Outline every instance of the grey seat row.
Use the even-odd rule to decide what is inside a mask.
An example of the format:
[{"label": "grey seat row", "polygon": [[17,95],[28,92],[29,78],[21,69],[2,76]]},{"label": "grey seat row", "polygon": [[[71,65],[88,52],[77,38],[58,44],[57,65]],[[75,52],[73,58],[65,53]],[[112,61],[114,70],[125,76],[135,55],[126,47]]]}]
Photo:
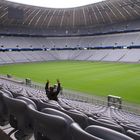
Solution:
[{"label": "grey seat row", "polygon": [[[13,127],[17,130],[15,134],[15,137],[20,140],[24,140],[25,139],[30,138],[31,135],[34,134],[35,140],[85,140],[103,140],[101,139],[108,140],[120,140],[133,140],[133,139],[121,133],[107,128],[102,126],[95,125],[95,124],[91,126],[88,125],[88,117],[77,111],[71,109],[67,110],[64,109],[58,105],[51,104],[42,102],[35,99],[32,100],[28,98],[21,96],[15,97],[14,99],[12,94],[7,92],[1,91],[0,96],[0,101],[4,108],[7,109],[7,121],[9,121],[12,127]],[[5,111],[1,109],[1,113],[2,115]],[[82,125],[81,121],[85,122]],[[77,114],[77,119],[76,117]]]}]

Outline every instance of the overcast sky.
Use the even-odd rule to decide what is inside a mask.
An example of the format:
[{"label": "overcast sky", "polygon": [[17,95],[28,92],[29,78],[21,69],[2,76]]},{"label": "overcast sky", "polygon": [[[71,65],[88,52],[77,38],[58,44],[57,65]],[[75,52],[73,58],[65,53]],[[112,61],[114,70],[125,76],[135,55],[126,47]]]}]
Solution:
[{"label": "overcast sky", "polygon": [[104,1],[102,0],[8,0],[6,1],[10,1],[26,4],[31,5],[44,7],[57,8],[69,8],[81,6],[90,4],[95,3],[100,1]]}]

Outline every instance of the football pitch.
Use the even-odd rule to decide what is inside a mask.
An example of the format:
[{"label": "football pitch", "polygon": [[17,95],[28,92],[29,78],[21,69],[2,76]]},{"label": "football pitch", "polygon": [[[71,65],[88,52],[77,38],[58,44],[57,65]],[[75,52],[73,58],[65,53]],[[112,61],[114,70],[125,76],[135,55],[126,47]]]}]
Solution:
[{"label": "football pitch", "polygon": [[17,64],[13,64],[0,66],[0,74],[10,74],[16,77],[23,78],[29,78],[33,81],[45,84],[45,83],[48,78],[53,85],[56,81],[56,79],[60,79],[60,80],[62,84],[63,88],[77,91],[84,92],[88,94],[92,94],[100,96],[106,96],[110,94],[122,97],[122,99],[131,102],[140,104],[140,64],[117,63],[97,62],[73,61],[52,61],[54,62],[48,61],[50,62],[35,63]]}]

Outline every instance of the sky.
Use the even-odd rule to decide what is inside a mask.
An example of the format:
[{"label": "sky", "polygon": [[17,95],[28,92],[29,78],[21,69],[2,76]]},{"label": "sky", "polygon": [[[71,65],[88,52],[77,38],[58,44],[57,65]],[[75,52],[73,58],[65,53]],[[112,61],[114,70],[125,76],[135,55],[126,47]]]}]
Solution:
[{"label": "sky", "polygon": [[82,6],[95,3],[102,1],[105,1],[103,0],[7,0],[5,1],[10,1],[14,2],[19,3],[30,5],[38,6],[42,7],[55,8],[70,8]]}]

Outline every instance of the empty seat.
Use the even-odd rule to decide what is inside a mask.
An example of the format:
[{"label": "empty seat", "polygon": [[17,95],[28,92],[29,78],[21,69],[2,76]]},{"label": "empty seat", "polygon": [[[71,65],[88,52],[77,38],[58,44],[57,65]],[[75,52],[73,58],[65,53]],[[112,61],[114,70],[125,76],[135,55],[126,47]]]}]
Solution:
[{"label": "empty seat", "polygon": [[68,110],[63,110],[65,109],[61,110],[60,111],[70,116],[74,121],[80,125],[80,128],[81,126],[84,130],[88,125],[88,116],[87,116],[83,113],[74,109]]},{"label": "empty seat", "polygon": [[127,124],[123,123],[120,123],[120,125],[126,130],[124,131],[130,130],[135,131],[139,131],[140,129],[140,127],[139,127],[134,124],[130,123],[125,123]]},{"label": "empty seat", "polygon": [[42,110],[43,113],[52,114],[50,115],[55,115],[65,118],[67,123],[69,124],[67,125],[69,125],[75,121],[71,118],[71,117],[64,113],[58,110],[51,108],[46,108]]},{"label": "empty seat", "polygon": [[49,102],[51,103],[47,102],[44,102],[41,100],[33,98],[29,98],[34,101],[37,106],[37,109],[41,111],[42,109],[47,108],[51,108],[58,109],[62,110],[63,109],[60,105],[56,104]]},{"label": "empty seat", "polygon": [[32,118],[33,122],[34,130],[35,139],[38,140],[44,140],[42,139],[49,140],[67,140],[68,138],[68,134],[67,136],[68,130],[68,125],[66,121],[66,119],[64,119],[64,118],[57,115],[45,114],[47,113],[40,112],[30,106],[28,106],[28,110],[31,118]]},{"label": "empty seat", "polygon": [[26,97],[22,96],[19,96],[15,99],[18,99],[22,101],[25,101],[27,105],[27,106],[31,106],[36,109],[37,109],[37,107],[35,103],[33,101]]},{"label": "empty seat", "polygon": [[63,102],[59,99],[58,102],[60,105],[60,106],[66,110],[69,110],[73,108],[67,105],[67,104]]},{"label": "empty seat", "polygon": [[[4,100],[8,109],[10,121],[9,121],[11,126],[15,128],[17,130],[19,130],[15,133],[15,137],[20,140],[21,139],[25,138],[26,137],[30,137],[32,135],[33,131],[30,118],[29,118],[27,107],[27,103],[24,101],[19,99],[7,97],[8,96],[4,96]],[[34,102],[30,101],[30,105],[31,103],[33,107],[34,106]]]},{"label": "empty seat", "polygon": [[5,84],[1,83],[0,84],[0,90],[3,89],[3,85]]},{"label": "empty seat", "polygon": [[7,96],[12,97],[12,94],[9,92],[0,91],[0,125],[4,126],[5,125],[9,123],[8,111],[7,107],[3,98],[4,93],[6,97]]},{"label": "empty seat", "polygon": [[90,125],[92,126],[88,126],[85,130],[87,132],[91,134],[95,134],[94,135],[101,138],[105,140],[133,140],[133,139],[121,133],[105,127],[94,125]]},{"label": "empty seat", "polygon": [[102,139],[97,137],[85,131],[76,123],[72,123],[70,126],[70,132],[72,136],[72,140],[104,140]]},{"label": "empty seat", "polygon": [[36,104],[38,108],[39,111],[43,110],[45,108],[52,108],[60,111],[68,115],[76,122],[83,128],[86,128],[88,125],[88,116],[87,116],[83,113],[79,111],[73,109],[69,110],[66,110],[61,107],[61,106],[54,102],[53,103],[49,102],[44,102],[40,100],[37,100],[33,99],[33,100]]},{"label": "empty seat", "polygon": [[13,94],[9,91],[5,89],[1,89],[1,92],[5,95],[9,97],[13,97]]},{"label": "empty seat", "polygon": [[96,120],[90,117],[89,117],[88,121],[89,125],[97,125],[109,128],[122,133],[126,133],[125,132],[124,128],[116,123],[115,123],[111,121],[110,122],[108,121],[105,122],[104,120],[104,122],[99,120]]},{"label": "empty seat", "polygon": [[135,132],[131,130],[127,130],[127,135],[131,137],[135,140],[140,140],[140,131],[137,131]]}]

